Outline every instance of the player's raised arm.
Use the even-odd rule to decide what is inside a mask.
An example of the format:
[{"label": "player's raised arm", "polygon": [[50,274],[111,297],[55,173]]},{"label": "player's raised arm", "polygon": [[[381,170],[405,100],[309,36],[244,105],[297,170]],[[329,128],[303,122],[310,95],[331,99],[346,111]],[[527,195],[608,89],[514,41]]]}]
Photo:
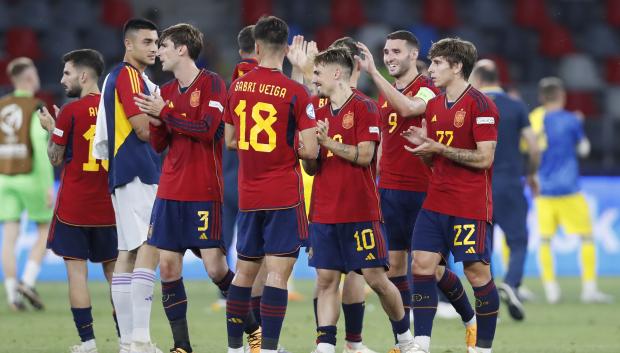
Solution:
[{"label": "player's raised arm", "polygon": [[[357,43],[362,55],[355,58],[359,63],[362,69],[368,73],[379,90],[387,101],[400,116],[405,117],[414,117],[424,113],[428,101],[436,95],[433,91],[425,87],[420,88],[415,96],[409,97],[403,94],[394,87],[391,83],[386,80],[376,67],[373,57],[367,46],[362,43]],[[384,60],[389,70],[399,68],[405,64],[401,61],[396,61],[400,56],[404,56],[406,60],[414,63],[412,67],[415,70],[415,63],[418,53],[418,49],[408,44],[405,40],[397,39],[391,40],[388,38],[384,51]]]},{"label": "player's raised arm", "polygon": [[58,128],[55,120],[46,107],[42,107],[39,111],[40,124],[49,134],[49,138],[47,150],[47,154],[51,164],[54,166],[58,166],[62,164],[65,153],[65,146],[69,135],[67,127],[67,123],[70,123],[70,116],[68,120],[65,116],[61,120],[60,109],[54,104],[55,115],[59,117],[59,123]]}]

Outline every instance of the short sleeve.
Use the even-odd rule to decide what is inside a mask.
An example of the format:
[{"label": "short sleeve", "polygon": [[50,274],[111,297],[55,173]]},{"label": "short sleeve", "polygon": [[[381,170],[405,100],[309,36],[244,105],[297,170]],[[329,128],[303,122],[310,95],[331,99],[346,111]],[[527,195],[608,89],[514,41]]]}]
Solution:
[{"label": "short sleeve", "polygon": [[499,122],[499,115],[496,107],[492,100],[485,96],[486,106],[484,110],[479,109],[479,104],[475,103],[472,103],[473,111],[473,122],[472,120],[473,128],[473,134],[475,142],[488,141],[497,141],[497,129]]},{"label": "short sleeve", "polygon": [[295,99],[294,108],[297,126],[299,131],[302,131],[307,129],[316,127],[316,118],[315,109],[309,96],[307,92],[303,89],[299,89],[298,92],[293,99]]},{"label": "short sleeve", "polygon": [[128,119],[142,113],[135,103],[134,99],[139,93],[144,92],[144,82],[140,73],[135,69],[126,65],[119,73],[116,84],[116,90],[118,94],[120,102],[122,103],[124,111]]},{"label": "short sleeve", "polygon": [[51,141],[56,144],[62,146],[66,146],[71,132],[72,124],[72,115],[67,107],[65,105],[60,111],[58,116],[56,120],[56,125],[52,133]]},{"label": "short sleeve", "polygon": [[376,142],[380,141],[380,131],[379,124],[380,118],[378,106],[373,102],[369,100],[363,100],[356,103],[355,115],[354,119],[357,138],[357,142],[372,141]]}]

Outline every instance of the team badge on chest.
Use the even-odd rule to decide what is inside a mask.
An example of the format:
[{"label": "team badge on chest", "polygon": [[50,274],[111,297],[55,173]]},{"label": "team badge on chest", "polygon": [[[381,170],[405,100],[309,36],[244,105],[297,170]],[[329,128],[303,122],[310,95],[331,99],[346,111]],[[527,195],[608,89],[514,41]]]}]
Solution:
[{"label": "team badge on chest", "polygon": [[354,123],[354,113],[350,111],[349,110],[344,116],[342,120],[342,127],[345,129],[349,129],[353,127]]},{"label": "team badge on chest", "polygon": [[466,114],[466,112],[462,109],[455,113],[454,120],[454,126],[457,128],[463,127]]},{"label": "team badge on chest", "polygon": [[193,107],[198,107],[200,103],[200,95],[201,91],[199,90],[195,90],[197,91],[193,91],[190,97],[190,106]]}]

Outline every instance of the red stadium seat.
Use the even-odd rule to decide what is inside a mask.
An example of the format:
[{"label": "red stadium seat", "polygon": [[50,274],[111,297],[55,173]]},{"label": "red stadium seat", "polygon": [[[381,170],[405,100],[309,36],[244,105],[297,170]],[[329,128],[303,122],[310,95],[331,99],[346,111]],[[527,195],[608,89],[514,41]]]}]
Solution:
[{"label": "red stadium seat", "polygon": [[485,55],[484,57],[491,60],[495,62],[498,72],[500,83],[503,86],[510,85],[512,82],[510,75],[509,63],[504,57],[497,55]]},{"label": "red stadium seat", "polygon": [[530,28],[541,29],[547,25],[550,21],[545,3],[543,0],[517,0],[515,3],[515,7],[514,11],[516,24],[517,24],[523,27]]},{"label": "red stadium seat", "polygon": [[607,83],[620,84],[620,56],[611,57],[606,59],[605,66],[606,76],[605,76]]},{"label": "red stadium seat", "polygon": [[450,29],[456,27],[459,23],[456,10],[456,6],[453,0],[425,0],[423,4],[423,21],[440,29]]},{"label": "red stadium seat", "polygon": [[319,49],[320,50],[324,50],[332,43],[336,40],[344,36],[345,36],[345,32],[340,28],[332,25],[328,25],[318,29],[315,34],[315,40]]},{"label": "red stadium seat", "polygon": [[53,111],[52,107],[55,103],[56,105],[56,98],[53,92],[42,90],[40,90],[34,95],[38,98],[42,100],[49,111]]},{"label": "red stadium seat", "polygon": [[575,47],[573,42],[572,35],[569,30],[559,24],[552,23],[548,25],[541,31],[540,36],[539,49],[540,53],[548,57],[556,58],[575,52]]},{"label": "red stadium seat", "polygon": [[0,59],[0,85],[9,85],[11,84],[10,79],[6,71],[8,64],[11,60],[7,58],[2,58],[4,59]]},{"label": "red stadium seat", "polygon": [[600,111],[598,103],[596,98],[595,93],[587,91],[568,91],[567,96],[566,109],[570,111],[578,111],[582,112],[585,116],[585,118],[596,118],[600,116]]},{"label": "red stadium seat", "polygon": [[25,28],[15,27],[8,30],[6,34],[6,50],[10,57],[15,58],[13,57],[25,56],[35,60],[41,58],[42,54],[36,32],[30,28]]},{"label": "red stadium seat", "polygon": [[605,10],[607,22],[612,26],[615,27],[620,27],[620,2],[616,0],[607,0],[606,3],[606,8]]},{"label": "red stadium seat", "polygon": [[102,22],[110,26],[119,28],[123,26],[127,21],[133,17],[133,10],[131,5],[128,0],[104,0],[102,6]]},{"label": "red stadium seat", "polygon": [[241,5],[242,15],[241,13],[242,18],[241,18],[244,25],[248,25],[255,24],[261,16],[268,15],[273,13],[273,0],[243,0]]},{"label": "red stadium seat", "polygon": [[366,23],[362,1],[358,0],[332,0],[331,5],[331,20],[332,24],[340,27],[349,29],[352,28],[357,28]]}]

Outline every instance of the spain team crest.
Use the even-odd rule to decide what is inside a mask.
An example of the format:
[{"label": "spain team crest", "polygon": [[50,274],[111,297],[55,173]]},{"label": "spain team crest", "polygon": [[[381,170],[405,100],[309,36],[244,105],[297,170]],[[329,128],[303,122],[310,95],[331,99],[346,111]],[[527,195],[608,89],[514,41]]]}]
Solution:
[{"label": "spain team crest", "polygon": [[466,114],[466,112],[462,109],[455,113],[454,120],[454,126],[457,128],[463,127]]},{"label": "spain team crest", "polygon": [[193,91],[190,97],[190,106],[193,107],[198,107],[200,103],[200,90]]},{"label": "spain team crest", "polygon": [[344,116],[342,120],[342,127],[345,129],[349,129],[353,127],[354,123],[354,113],[350,111],[349,110]]}]

